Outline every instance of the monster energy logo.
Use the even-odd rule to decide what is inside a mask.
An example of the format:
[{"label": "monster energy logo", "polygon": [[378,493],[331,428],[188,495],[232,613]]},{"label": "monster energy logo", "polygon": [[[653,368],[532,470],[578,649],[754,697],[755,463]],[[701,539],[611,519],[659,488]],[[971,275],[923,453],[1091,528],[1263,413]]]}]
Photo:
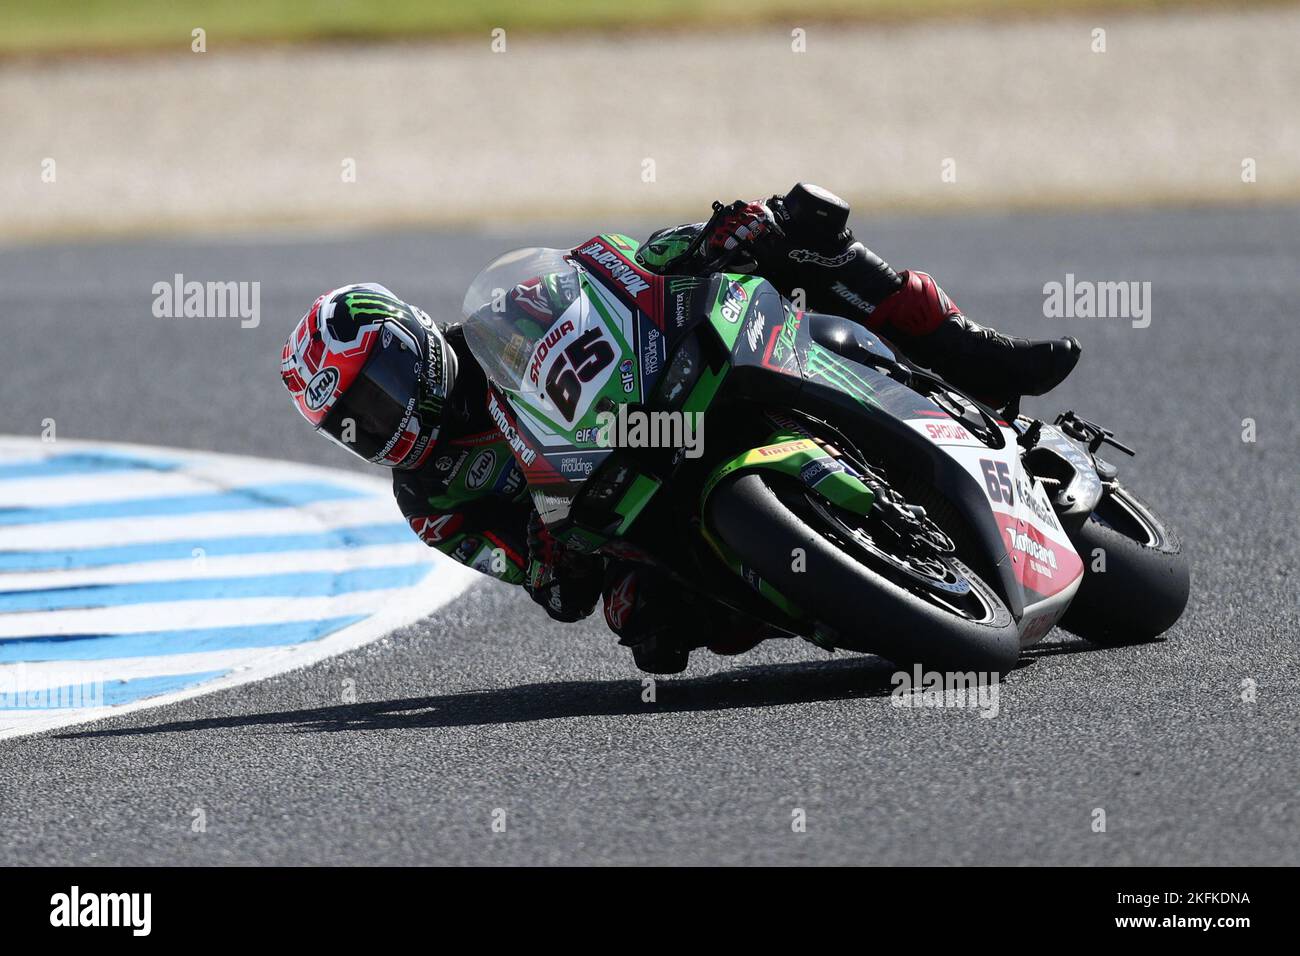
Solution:
[{"label": "monster energy logo", "polygon": [[344,303],[352,315],[375,315],[393,318],[399,318],[406,313],[404,304],[397,299],[373,293],[349,293],[344,296]]},{"label": "monster energy logo", "polygon": [[852,369],[852,364],[814,344],[807,350],[808,370],[811,374],[828,382],[864,404],[875,404],[873,387]]}]

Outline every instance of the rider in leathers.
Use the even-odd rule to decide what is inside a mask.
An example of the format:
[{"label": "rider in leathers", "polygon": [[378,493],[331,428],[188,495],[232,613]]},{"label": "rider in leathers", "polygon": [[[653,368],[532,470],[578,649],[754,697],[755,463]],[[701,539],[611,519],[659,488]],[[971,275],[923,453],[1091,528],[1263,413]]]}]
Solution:
[{"label": "rider in leathers", "polygon": [[[577,621],[589,615],[603,594],[606,621],[645,672],[672,673],[684,670],[690,649],[706,646],[718,653],[741,653],[768,635],[760,625],[732,617],[712,603],[693,600],[652,568],[628,562],[574,555],[557,547],[533,511],[523,478],[489,406],[486,377],[467,347],[462,328],[456,324],[442,333],[454,379],[443,400],[437,442],[415,467],[394,467],[394,492],[404,516],[422,540],[472,567],[505,581],[519,584],[558,621]],[[663,274],[699,274],[727,253],[726,271],[760,274],[787,297],[802,296],[804,308],[853,318],[886,337],[912,361],[931,368],[970,393],[998,405],[1020,395],[1045,393],[1065,378],[1077,362],[1081,349],[1073,338],[1043,341],[1010,338],[971,322],[926,272],[897,271],[855,239],[847,224],[848,206],[817,186],[799,184],[786,195],[717,209],[712,221],[656,231],[635,256],[645,269]],[[321,297],[317,305],[352,288],[347,287]]]}]

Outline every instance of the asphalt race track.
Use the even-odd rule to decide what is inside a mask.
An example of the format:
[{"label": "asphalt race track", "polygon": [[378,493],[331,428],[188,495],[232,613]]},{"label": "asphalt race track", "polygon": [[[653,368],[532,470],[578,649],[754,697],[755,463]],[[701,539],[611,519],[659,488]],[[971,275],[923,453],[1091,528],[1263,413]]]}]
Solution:
[{"label": "asphalt race track", "polygon": [[[281,677],[81,727],[0,742],[0,864],[408,863],[875,863],[1300,864],[1300,680],[1297,676],[1296,374],[1300,371],[1300,215],[1287,210],[962,217],[857,223],[858,233],[894,263],[929,268],[970,315],[1025,335],[1077,334],[1086,348],[1079,370],[1055,395],[1026,406],[1047,415],[1071,406],[1141,450],[1125,475],[1181,529],[1193,560],[1193,604],[1164,642],[1102,651],[1058,631],[1002,684],[997,717],[956,709],[910,711],[890,706],[888,670],[880,661],[785,642],[733,660],[698,652],[686,676],[659,682],[655,703],[643,702],[640,675],[597,618],[579,627],[554,624],[521,593],[490,583],[391,637]],[[475,233],[281,241],[144,242],[0,249],[0,434],[34,435],[52,417],[60,435],[237,453],[348,467],[341,452],[309,433],[282,393],[277,371],[280,342],[317,293],[346,281],[375,279],[449,320],[477,267],[515,245],[572,245],[597,229],[577,227]],[[1069,273],[1080,279],[1151,281],[1152,324],[1138,330],[1126,319],[1044,319],[1042,286]],[[192,280],[260,280],[262,322],[153,318],[151,286],[178,273]],[[1242,442],[1242,419],[1255,419],[1257,442]],[[807,812],[807,832],[792,832],[794,810]],[[1106,832],[1093,832],[1094,809],[1105,809]],[[647,225],[604,224],[643,236]],[[358,702],[342,702],[350,678]],[[201,808],[207,829],[190,826]]]}]

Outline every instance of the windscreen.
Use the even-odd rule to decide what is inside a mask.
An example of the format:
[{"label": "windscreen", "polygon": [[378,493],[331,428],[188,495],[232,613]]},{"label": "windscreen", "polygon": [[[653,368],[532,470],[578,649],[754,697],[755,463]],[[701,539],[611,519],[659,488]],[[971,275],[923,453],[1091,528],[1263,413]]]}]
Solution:
[{"label": "windscreen", "polygon": [[466,294],[462,308],[468,345],[490,379],[500,388],[544,400],[544,384],[538,375],[548,351],[547,341],[564,339],[566,330],[586,331],[589,305],[581,289],[580,271],[563,249],[529,248],[506,253],[484,269],[475,279]]}]

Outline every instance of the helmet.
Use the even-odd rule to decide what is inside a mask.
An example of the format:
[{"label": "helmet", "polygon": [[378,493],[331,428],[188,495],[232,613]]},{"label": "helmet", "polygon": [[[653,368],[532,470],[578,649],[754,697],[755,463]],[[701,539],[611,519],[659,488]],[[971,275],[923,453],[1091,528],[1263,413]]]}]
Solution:
[{"label": "helmet", "polygon": [[290,335],[282,351],[281,374],[299,412],[322,434],[363,459],[395,468],[413,469],[425,462],[437,442],[444,404],[455,383],[457,357],[426,312],[401,300],[381,284],[365,283],[345,286],[320,296]]}]

